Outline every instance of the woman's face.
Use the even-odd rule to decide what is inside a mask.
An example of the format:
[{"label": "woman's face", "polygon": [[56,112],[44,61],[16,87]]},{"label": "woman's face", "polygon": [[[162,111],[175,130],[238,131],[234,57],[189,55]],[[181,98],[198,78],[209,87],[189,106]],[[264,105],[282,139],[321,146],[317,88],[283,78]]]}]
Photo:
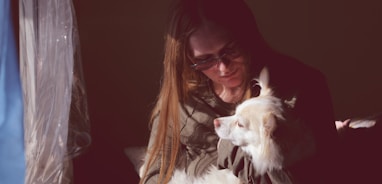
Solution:
[{"label": "woman's face", "polygon": [[209,24],[205,24],[192,33],[189,41],[191,53],[190,53],[192,62],[196,64],[194,68],[199,70],[212,80],[215,86],[226,88],[236,88],[242,85],[246,76],[246,58],[240,51],[235,43],[224,30],[216,26]]}]

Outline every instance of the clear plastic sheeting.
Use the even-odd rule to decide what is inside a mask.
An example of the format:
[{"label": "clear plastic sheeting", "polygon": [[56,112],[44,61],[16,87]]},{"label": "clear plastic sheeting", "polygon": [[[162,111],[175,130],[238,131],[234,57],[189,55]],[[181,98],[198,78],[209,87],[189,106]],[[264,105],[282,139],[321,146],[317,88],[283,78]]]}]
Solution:
[{"label": "clear plastic sheeting", "polygon": [[86,94],[79,50],[79,42],[73,3],[69,0],[19,0],[20,40],[20,68],[23,91],[24,105],[24,128],[26,164],[26,171],[25,184],[64,184],[73,183],[72,170],[72,158],[78,155],[90,144],[89,121],[86,98]]}]

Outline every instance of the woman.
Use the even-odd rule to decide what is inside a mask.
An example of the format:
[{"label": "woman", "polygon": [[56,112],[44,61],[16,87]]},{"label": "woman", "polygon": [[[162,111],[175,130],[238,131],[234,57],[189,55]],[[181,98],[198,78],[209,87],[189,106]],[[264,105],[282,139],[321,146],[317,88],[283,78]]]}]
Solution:
[{"label": "woman", "polygon": [[[243,0],[178,0],[172,7],[165,36],[164,74],[158,100],[152,114],[152,123],[151,134],[148,146],[148,153],[145,160],[141,183],[167,183],[175,169],[184,169],[190,175],[197,176],[202,174],[209,166],[218,164],[222,168],[230,168],[244,183],[267,183],[289,181],[296,183],[321,183],[330,172],[326,164],[333,164],[329,150],[334,151],[336,133],[330,95],[323,76],[317,71],[290,58],[277,53],[267,46],[258,29],[251,11]],[[244,100],[257,95],[258,88],[251,79],[255,78],[263,67],[267,67],[270,74],[270,82],[277,96],[286,100],[297,99],[293,114],[306,123],[307,130],[313,132],[314,140],[314,152],[300,160],[289,164],[283,170],[272,172],[263,176],[256,176],[251,167],[250,158],[245,157],[236,147],[229,143],[222,143],[217,154],[217,144],[218,138],[214,132],[213,119],[217,117],[231,115],[234,111],[236,105]]]}]

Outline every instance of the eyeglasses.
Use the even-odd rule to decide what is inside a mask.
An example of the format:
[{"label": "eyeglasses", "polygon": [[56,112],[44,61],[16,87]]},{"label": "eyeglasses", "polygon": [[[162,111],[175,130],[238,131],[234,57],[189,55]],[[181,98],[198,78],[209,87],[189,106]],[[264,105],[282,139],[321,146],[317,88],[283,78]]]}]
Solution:
[{"label": "eyeglasses", "polygon": [[[239,58],[237,57],[241,56],[241,52],[240,51],[236,45],[233,46],[228,48],[225,48],[223,53],[219,56],[217,57],[213,57],[201,60],[198,61],[191,65],[189,66],[192,68],[199,71],[206,70],[212,67],[217,65],[218,63],[222,62],[225,64],[227,64],[234,59]],[[193,59],[196,60],[198,59]]]}]

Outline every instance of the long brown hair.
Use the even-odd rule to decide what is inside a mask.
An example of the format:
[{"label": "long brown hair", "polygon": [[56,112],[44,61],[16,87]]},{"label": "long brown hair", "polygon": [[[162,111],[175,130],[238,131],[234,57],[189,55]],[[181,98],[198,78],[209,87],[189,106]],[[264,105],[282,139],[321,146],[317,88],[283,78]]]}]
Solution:
[{"label": "long brown hair", "polygon": [[[189,49],[188,43],[190,35],[205,22],[211,22],[216,24],[227,30],[238,43],[244,51],[251,54],[251,60],[261,60],[257,59],[266,49],[266,45],[257,28],[255,20],[251,11],[244,0],[176,0],[172,6],[168,19],[167,29],[165,32],[165,40],[164,69],[160,92],[158,96],[156,105],[152,111],[151,122],[157,117],[158,125],[156,130],[157,134],[148,153],[149,156],[145,162],[145,168],[144,175],[140,182],[143,183],[147,174],[149,168],[154,164],[154,160],[161,156],[161,165],[158,183],[167,183],[170,179],[176,164],[180,147],[179,108],[182,103],[187,100],[189,92],[199,83],[205,78],[201,73],[194,71],[189,66],[191,63],[187,56]],[[165,135],[171,135],[171,140],[167,139]],[[166,150],[171,150],[169,154]]]}]

